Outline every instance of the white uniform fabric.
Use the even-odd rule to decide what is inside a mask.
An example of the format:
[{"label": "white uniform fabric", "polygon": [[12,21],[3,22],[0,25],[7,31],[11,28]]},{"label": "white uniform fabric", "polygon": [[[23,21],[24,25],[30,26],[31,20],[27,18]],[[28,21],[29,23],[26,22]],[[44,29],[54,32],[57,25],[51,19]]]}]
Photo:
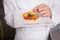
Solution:
[{"label": "white uniform fabric", "polygon": [[[12,26],[13,27],[16,28],[16,37],[15,37],[15,40],[47,40],[48,37],[48,34],[49,34],[49,30],[52,25],[49,25],[47,24],[47,26],[46,25],[39,25],[34,27],[32,26],[30,27],[28,26],[28,27],[24,27],[24,26],[22,27],[22,26],[18,25],[19,22],[21,25],[22,21],[17,21],[15,22],[16,19],[19,19],[17,18],[17,15],[22,14],[24,11],[29,11],[29,10],[32,10],[36,6],[43,3],[49,6],[52,9],[52,13],[53,15],[52,15],[52,18],[55,23],[56,24],[60,22],[59,16],[60,14],[59,14],[59,9],[58,8],[60,8],[60,6],[58,5],[59,4],[59,1],[58,0],[4,0],[4,8],[5,8],[5,19],[8,25]],[[15,26],[15,25],[18,25],[18,26]],[[14,16],[14,15],[16,15]],[[20,16],[21,17],[21,15]],[[58,2],[57,1],[58,1]],[[56,6],[57,5],[57,6]],[[15,18],[16,18],[16,19]],[[21,19],[20,20],[21,20]],[[50,21],[49,21],[50,22]],[[21,22],[21,23],[20,23]],[[19,26],[19,27],[18,27]]]}]

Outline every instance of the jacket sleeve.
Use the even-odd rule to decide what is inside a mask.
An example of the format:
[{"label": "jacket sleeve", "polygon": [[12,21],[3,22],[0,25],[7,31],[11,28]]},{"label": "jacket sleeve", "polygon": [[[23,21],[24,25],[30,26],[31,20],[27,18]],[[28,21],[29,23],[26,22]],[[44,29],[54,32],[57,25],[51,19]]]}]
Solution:
[{"label": "jacket sleeve", "polygon": [[10,26],[14,28],[13,25],[14,27],[13,18],[13,13],[9,11],[11,11],[15,8],[11,6],[13,6],[13,4],[9,1],[11,0],[4,0],[4,4],[3,2],[4,5],[5,17],[4,17],[6,21],[6,23]]},{"label": "jacket sleeve", "polygon": [[60,4],[59,6],[60,0],[50,0],[51,2],[50,1],[50,5],[52,12],[52,19],[56,26],[58,23],[60,23],[60,17],[59,19],[60,15]]},{"label": "jacket sleeve", "polygon": [[[15,1],[15,0],[10,1],[12,0],[4,0],[4,5],[5,17],[6,23],[12,27],[15,28],[14,23],[15,25],[14,21],[15,19],[14,18],[14,14],[18,14],[21,13],[22,9],[21,11],[20,9],[17,5]],[[13,2],[14,2],[14,3],[13,4]]]}]

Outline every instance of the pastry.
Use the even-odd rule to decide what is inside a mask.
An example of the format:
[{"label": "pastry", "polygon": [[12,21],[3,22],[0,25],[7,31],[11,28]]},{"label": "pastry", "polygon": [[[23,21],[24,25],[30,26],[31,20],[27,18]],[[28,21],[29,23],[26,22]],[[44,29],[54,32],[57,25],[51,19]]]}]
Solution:
[{"label": "pastry", "polygon": [[25,12],[23,13],[23,17],[25,20],[36,21],[39,17],[39,15],[32,11],[28,11],[30,12]]}]

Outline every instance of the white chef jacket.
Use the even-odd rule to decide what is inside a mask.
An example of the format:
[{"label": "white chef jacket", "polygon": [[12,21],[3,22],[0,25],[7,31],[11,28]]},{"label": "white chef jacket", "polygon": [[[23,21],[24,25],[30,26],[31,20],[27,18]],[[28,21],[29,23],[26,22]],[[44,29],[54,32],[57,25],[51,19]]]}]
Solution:
[{"label": "white chef jacket", "polygon": [[[51,8],[52,11],[52,19],[55,24],[58,24],[60,22],[59,15],[60,15],[59,13],[59,10],[60,10],[59,8],[60,8],[59,3],[60,2],[59,0],[4,0],[4,8],[5,8],[5,19],[7,23],[9,25],[13,27],[16,28],[16,37],[15,37],[15,40],[47,40],[48,37],[48,33],[49,33],[49,28],[44,27],[44,25],[41,25],[41,27],[39,27],[40,25],[37,26],[36,27],[22,27],[22,26],[18,27],[14,25],[17,23],[14,21],[16,19],[14,18],[14,14],[18,14],[19,15],[19,14],[22,14],[20,15],[21,18],[21,15],[22,15],[23,12],[31,10],[36,6],[43,3],[49,6]],[[18,23],[17,24],[19,23],[19,21],[17,21]],[[20,21],[22,23],[22,22]],[[17,16],[16,16],[17,17]],[[17,19],[17,18],[16,18]],[[20,19],[21,20],[21,19]],[[18,26],[19,26],[19,25]]]}]

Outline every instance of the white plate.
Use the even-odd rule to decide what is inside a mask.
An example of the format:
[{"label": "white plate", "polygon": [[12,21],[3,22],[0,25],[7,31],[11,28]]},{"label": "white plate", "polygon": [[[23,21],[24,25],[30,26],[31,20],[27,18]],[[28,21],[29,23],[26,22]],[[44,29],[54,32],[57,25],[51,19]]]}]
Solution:
[{"label": "white plate", "polygon": [[50,17],[41,17],[36,21],[28,21],[24,20],[23,15],[22,17],[23,13],[22,12],[18,12],[16,13],[15,11],[14,16],[14,26],[17,27],[29,27],[34,26],[32,27],[37,26],[49,24],[53,24],[52,19],[51,21]]}]

